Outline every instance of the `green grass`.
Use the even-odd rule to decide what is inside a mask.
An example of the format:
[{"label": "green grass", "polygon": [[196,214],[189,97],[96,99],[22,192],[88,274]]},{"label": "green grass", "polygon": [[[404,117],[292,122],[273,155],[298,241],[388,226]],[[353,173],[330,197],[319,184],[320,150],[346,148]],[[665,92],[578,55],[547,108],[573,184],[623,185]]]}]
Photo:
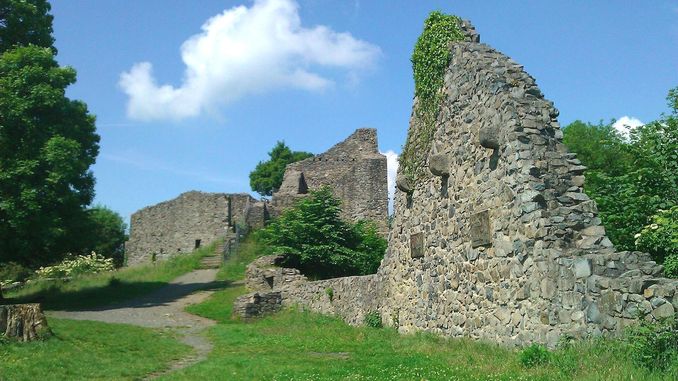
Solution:
[{"label": "green grass", "polygon": [[201,259],[205,256],[213,253],[216,244],[212,244],[187,255],[180,255],[166,261],[159,261],[155,263],[125,268],[112,272],[81,276],[67,281],[37,281],[29,284],[18,290],[7,292],[6,297],[9,303],[19,303],[38,302],[42,304],[44,309],[74,309],[98,306],[118,302],[148,293],[164,285],[173,279],[192,270],[199,268]]},{"label": "green grass", "polygon": [[[664,373],[650,372],[634,366],[630,360],[628,349],[621,341],[601,340],[583,341],[550,353],[549,362],[529,368],[521,364],[520,352],[492,344],[463,339],[447,339],[430,334],[400,335],[395,330],[386,328],[351,327],[336,318],[295,310],[287,310],[274,315],[251,321],[231,320],[231,310],[234,299],[246,292],[242,285],[232,285],[221,291],[217,292],[203,303],[189,307],[188,311],[219,321],[209,332],[215,348],[207,360],[164,377],[168,380],[218,379],[239,380],[673,380],[678,379],[678,364]],[[228,280],[242,279],[244,271],[243,259],[237,255],[227,261],[221,273]],[[250,241],[243,246],[243,253],[250,260],[257,256],[257,244]]]},{"label": "green grass", "polygon": [[165,369],[173,361],[190,353],[190,347],[177,341],[168,333],[127,325],[98,323],[98,322],[48,319],[55,336],[47,340],[21,344],[17,343],[8,343],[0,344],[0,380],[137,380],[145,375]]}]

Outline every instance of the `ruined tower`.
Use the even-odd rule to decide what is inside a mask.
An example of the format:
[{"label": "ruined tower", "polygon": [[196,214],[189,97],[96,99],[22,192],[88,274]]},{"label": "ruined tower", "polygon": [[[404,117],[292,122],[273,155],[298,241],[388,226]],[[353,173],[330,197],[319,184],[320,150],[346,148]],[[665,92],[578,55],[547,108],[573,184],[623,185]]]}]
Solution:
[{"label": "ruined tower", "polygon": [[387,161],[385,156],[379,153],[377,142],[377,134],[375,129],[363,128],[357,130],[345,140],[337,144],[324,153],[290,164],[286,168],[282,185],[272,198],[272,206],[279,211],[294,204],[296,200],[306,195],[309,189],[317,189],[323,186],[330,186],[335,194],[342,202],[342,217],[351,221],[362,219],[374,221],[382,234],[386,237],[387,231],[388,207],[387,180]]}]

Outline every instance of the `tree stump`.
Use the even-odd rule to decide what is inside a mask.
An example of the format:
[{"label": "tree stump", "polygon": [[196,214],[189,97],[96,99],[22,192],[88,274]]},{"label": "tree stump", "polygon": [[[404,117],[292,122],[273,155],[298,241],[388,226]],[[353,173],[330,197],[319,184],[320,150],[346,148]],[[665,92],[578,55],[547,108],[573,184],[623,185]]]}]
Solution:
[{"label": "tree stump", "polygon": [[40,304],[36,303],[32,304],[0,305],[0,337],[8,338],[24,342],[32,341],[50,336],[52,333],[42,310]]}]

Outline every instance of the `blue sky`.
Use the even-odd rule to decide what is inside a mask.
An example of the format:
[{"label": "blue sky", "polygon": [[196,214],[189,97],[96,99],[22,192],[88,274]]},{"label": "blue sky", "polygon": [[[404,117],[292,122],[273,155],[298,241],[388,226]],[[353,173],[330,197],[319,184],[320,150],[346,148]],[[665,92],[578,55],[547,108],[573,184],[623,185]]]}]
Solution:
[{"label": "blue sky", "polygon": [[96,0],[51,0],[59,63],[76,68],[79,81],[69,89],[68,96],[85,101],[96,118],[102,149],[93,170],[97,179],[96,200],[127,217],[139,208],[172,198],[185,191],[234,192],[250,191],[248,175],[257,162],[264,159],[277,140],[283,140],[294,149],[320,153],[361,127],[378,128],[380,151],[398,153],[405,139],[411,109],[413,83],[409,58],[427,13],[436,9],[471,20],[485,42],[516,60],[536,79],[546,97],[555,102],[563,126],[577,119],[592,121],[615,119],[651,121],[667,110],[665,98],[668,89],[678,85],[678,0],[636,1],[366,1],[297,0],[223,1],[146,0],[142,1]]}]

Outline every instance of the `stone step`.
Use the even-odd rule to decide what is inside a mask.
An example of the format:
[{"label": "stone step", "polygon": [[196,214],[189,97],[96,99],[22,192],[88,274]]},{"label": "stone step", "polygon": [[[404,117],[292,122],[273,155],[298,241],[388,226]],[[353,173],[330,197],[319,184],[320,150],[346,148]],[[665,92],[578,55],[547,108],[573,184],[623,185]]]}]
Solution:
[{"label": "stone step", "polygon": [[201,268],[205,269],[212,268],[218,268],[222,265],[221,264],[222,261],[220,256],[208,256],[201,259]]}]

